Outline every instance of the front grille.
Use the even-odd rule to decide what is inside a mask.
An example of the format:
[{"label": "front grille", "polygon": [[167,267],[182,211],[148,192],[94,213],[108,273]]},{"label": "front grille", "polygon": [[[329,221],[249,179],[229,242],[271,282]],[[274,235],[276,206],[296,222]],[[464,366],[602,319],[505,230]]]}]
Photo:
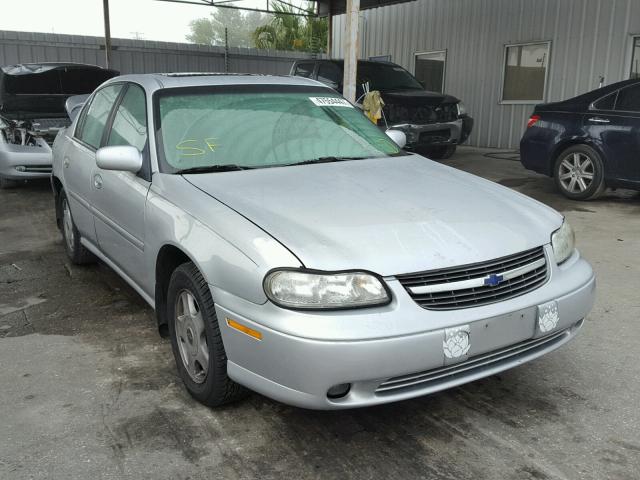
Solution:
[{"label": "front grille", "polygon": [[451,133],[450,129],[439,129],[436,130],[421,132],[419,136],[419,141],[422,143],[434,143],[445,142],[449,141],[451,137]]},{"label": "front grille", "polygon": [[391,103],[390,99],[383,108],[386,117],[388,122],[396,124],[401,123],[411,123],[420,125],[424,124],[452,122],[456,120],[458,116],[456,104],[426,105],[405,104],[399,103]]},{"label": "front grille", "polygon": [[396,277],[414,300],[423,308],[433,310],[448,310],[480,306],[501,301],[527,293],[541,286],[547,280],[547,264],[543,247],[538,247],[527,251],[493,260],[469,265],[416,273],[397,275]]},{"label": "front grille", "polygon": [[555,345],[561,344],[570,333],[570,328],[541,338],[527,340],[504,348],[472,357],[465,361],[454,365],[437,368],[432,370],[405,375],[392,378],[380,384],[375,393],[379,395],[396,394],[411,390],[430,388],[435,391],[439,385],[466,377],[470,377],[479,372],[514,362],[525,357],[529,359],[537,353],[551,348]]}]

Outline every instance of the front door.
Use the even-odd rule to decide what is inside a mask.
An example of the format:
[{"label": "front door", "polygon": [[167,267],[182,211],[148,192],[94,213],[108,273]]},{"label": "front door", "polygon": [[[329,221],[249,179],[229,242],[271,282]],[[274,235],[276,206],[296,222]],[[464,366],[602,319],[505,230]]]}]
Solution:
[{"label": "front door", "polygon": [[73,137],[73,141],[63,153],[63,171],[69,203],[74,222],[82,237],[88,240],[92,243],[96,243],[96,237],[92,204],[94,188],[92,172],[95,168],[95,152],[100,145],[109,114],[122,88],[122,84],[114,84],[97,91],[88,105],[81,114]]},{"label": "front door", "polygon": [[95,187],[93,204],[95,215],[95,226],[98,242],[102,252],[138,284],[142,283],[144,277],[143,256],[144,251],[145,207],[147,195],[150,186],[149,163],[147,143],[148,139],[145,94],[142,88],[134,84],[127,84],[125,92],[116,108],[110,128],[106,135],[105,146],[129,145],[135,147],[143,153],[145,166],[137,173],[103,170],[94,165],[92,175]]}]

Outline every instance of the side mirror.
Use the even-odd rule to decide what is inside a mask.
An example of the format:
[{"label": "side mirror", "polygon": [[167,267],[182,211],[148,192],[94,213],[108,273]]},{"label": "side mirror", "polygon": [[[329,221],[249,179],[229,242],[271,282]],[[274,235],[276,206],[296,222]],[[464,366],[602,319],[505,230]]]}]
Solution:
[{"label": "side mirror", "polygon": [[132,146],[108,146],[97,149],[96,156],[96,163],[98,167],[105,170],[126,171],[136,173],[140,171],[143,162],[141,152],[136,148]]},{"label": "side mirror", "polygon": [[397,144],[400,148],[404,148],[406,144],[406,136],[404,132],[400,130],[391,129],[387,129],[386,132],[387,136]]}]

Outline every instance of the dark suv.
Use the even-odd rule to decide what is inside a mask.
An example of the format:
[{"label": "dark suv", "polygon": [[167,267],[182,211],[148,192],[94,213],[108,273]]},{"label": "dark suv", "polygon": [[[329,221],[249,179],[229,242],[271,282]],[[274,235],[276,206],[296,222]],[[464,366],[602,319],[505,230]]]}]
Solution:
[{"label": "dark suv", "polygon": [[[379,90],[385,105],[383,109],[384,116],[380,122],[382,127],[401,130],[405,133],[407,140],[406,149],[414,150],[436,159],[448,158],[455,152],[456,146],[467,140],[473,127],[473,119],[467,114],[461,101],[453,96],[425,90],[422,84],[405,69],[396,64],[390,62],[358,60],[357,77],[356,103],[361,103],[364,92],[362,85],[368,82],[370,90]],[[290,74],[315,79],[342,93],[343,67],[343,60],[302,60],[295,62],[292,66]]]}]

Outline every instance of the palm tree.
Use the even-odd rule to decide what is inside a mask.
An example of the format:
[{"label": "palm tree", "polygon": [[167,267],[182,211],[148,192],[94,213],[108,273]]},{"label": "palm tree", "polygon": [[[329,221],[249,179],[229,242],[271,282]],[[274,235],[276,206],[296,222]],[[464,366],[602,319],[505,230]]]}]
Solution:
[{"label": "palm tree", "polygon": [[[267,24],[256,28],[253,34],[253,40],[256,48],[267,49],[319,52],[324,51],[327,44],[328,25],[326,18],[304,17],[290,15],[297,11],[289,5],[274,0],[271,4],[273,12],[273,19]],[[306,9],[307,14],[314,15],[313,7],[309,5]]]}]

